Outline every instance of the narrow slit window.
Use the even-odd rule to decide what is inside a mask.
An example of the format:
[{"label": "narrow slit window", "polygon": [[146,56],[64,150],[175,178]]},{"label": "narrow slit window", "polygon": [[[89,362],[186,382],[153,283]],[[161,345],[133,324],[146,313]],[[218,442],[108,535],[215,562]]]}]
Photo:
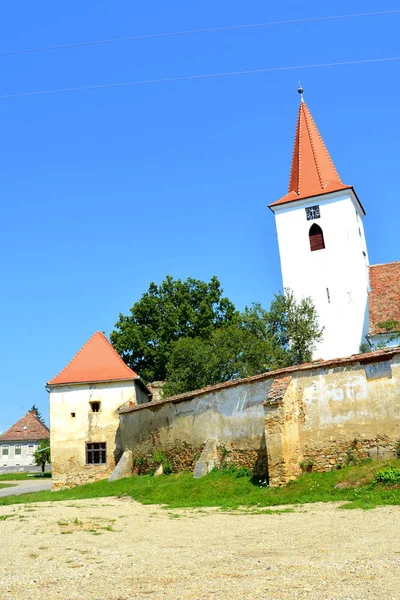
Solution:
[{"label": "narrow slit window", "polygon": [[106,464],[106,443],[105,442],[101,443],[86,443],[86,464]]},{"label": "narrow slit window", "polygon": [[320,250],[325,248],[323,232],[320,226],[314,223],[311,227],[309,231],[309,235],[310,247],[311,251],[315,251]]}]

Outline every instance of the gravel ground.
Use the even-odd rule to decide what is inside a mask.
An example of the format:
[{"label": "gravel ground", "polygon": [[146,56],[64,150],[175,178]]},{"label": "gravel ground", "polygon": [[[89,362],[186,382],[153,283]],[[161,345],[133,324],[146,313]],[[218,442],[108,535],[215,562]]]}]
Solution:
[{"label": "gravel ground", "polygon": [[223,512],[216,509],[167,510],[154,506],[143,506],[128,499],[105,499],[0,507],[1,546],[0,551],[0,599],[33,600],[127,600],[131,599],[194,600],[220,599],[233,600],[293,600],[364,600],[369,599],[400,600],[400,507],[383,507],[368,511],[339,509],[337,504],[318,504],[296,507],[295,513],[257,514]]}]

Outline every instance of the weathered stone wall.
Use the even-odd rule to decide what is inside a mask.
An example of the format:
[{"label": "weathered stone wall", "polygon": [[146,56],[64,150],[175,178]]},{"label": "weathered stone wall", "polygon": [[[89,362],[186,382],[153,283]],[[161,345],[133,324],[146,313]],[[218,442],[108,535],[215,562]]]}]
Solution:
[{"label": "weathered stone wall", "polygon": [[387,358],[387,354],[381,357],[370,355],[343,364],[318,367],[312,370],[300,370],[292,375],[291,381],[283,397],[277,401],[269,400],[265,401],[266,417],[266,434],[269,463],[269,475],[272,485],[279,485],[296,477],[302,469],[324,471],[343,466],[365,457],[396,457],[400,437],[400,354]]},{"label": "weathered stone wall", "polygon": [[145,405],[123,409],[120,413],[121,448],[132,450],[136,472],[153,472],[156,466],[157,453],[162,452],[173,471],[192,469],[207,440],[215,439],[220,462],[250,467],[260,475],[268,471],[270,485],[281,485],[296,477],[305,469],[321,471],[333,469],[365,457],[396,457],[400,436],[400,349],[363,355],[289,368],[225,384]]},{"label": "weathered stone wall", "polygon": [[272,379],[266,379],[204,393],[194,398],[176,402],[163,401],[129,409],[120,413],[120,427],[122,447],[132,451],[135,472],[153,472],[157,462],[152,458],[157,452],[162,451],[173,471],[192,469],[208,439],[216,439],[220,457],[228,465],[246,466],[259,473],[266,474],[266,462],[263,402],[272,383]]}]

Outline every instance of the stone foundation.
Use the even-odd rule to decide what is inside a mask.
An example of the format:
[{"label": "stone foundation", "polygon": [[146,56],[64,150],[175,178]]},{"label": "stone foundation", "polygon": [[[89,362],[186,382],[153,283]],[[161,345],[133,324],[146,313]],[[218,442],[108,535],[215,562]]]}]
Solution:
[{"label": "stone foundation", "polygon": [[330,443],[322,445],[317,443],[308,444],[304,450],[303,469],[305,465],[309,465],[309,470],[316,472],[322,472],[345,466],[366,458],[381,459],[389,459],[397,457],[398,449],[398,440],[389,438],[388,436],[382,435],[370,440],[360,439],[355,438],[351,441],[339,438],[330,441]]},{"label": "stone foundation", "polygon": [[189,470],[193,471],[194,467],[202,452],[204,445],[193,447],[183,441],[172,446],[165,448],[156,445],[145,448],[139,448],[132,452],[132,456],[133,474],[153,474],[161,461],[156,457],[157,453],[167,461],[173,473]]}]

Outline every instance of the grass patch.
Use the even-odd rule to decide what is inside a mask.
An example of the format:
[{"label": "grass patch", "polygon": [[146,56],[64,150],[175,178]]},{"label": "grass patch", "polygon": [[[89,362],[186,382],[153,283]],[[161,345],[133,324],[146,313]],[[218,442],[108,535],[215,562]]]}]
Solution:
[{"label": "grass patch", "polygon": [[[6,474],[0,474],[0,481],[7,481],[28,480],[34,478],[42,478],[42,474],[40,473],[8,473]],[[51,473],[47,472],[48,473],[44,473],[44,478],[51,478]]]},{"label": "grass patch", "polygon": [[0,489],[5,488],[15,487],[14,486],[13,484],[4,484],[0,483]]},{"label": "grass patch", "polygon": [[400,494],[398,489],[386,485],[376,480],[377,473],[383,469],[400,466],[400,460],[382,461],[367,460],[355,465],[325,473],[304,473],[294,482],[279,488],[269,488],[259,481],[247,476],[238,477],[227,471],[214,471],[202,479],[194,479],[191,471],[166,476],[154,477],[150,475],[136,476],[113,482],[105,480],[55,492],[47,491],[0,498],[0,505],[21,504],[35,502],[64,501],[115,496],[120,497],[127,496],[144,504],[162,504],[169,508],[201,507],[218,507],[235,510],[239,507],[253,507],[260,510],[264,507],[313,503],[314,502],[349,502],[348,508],[370,508],[380,505],[400,505]]}]

